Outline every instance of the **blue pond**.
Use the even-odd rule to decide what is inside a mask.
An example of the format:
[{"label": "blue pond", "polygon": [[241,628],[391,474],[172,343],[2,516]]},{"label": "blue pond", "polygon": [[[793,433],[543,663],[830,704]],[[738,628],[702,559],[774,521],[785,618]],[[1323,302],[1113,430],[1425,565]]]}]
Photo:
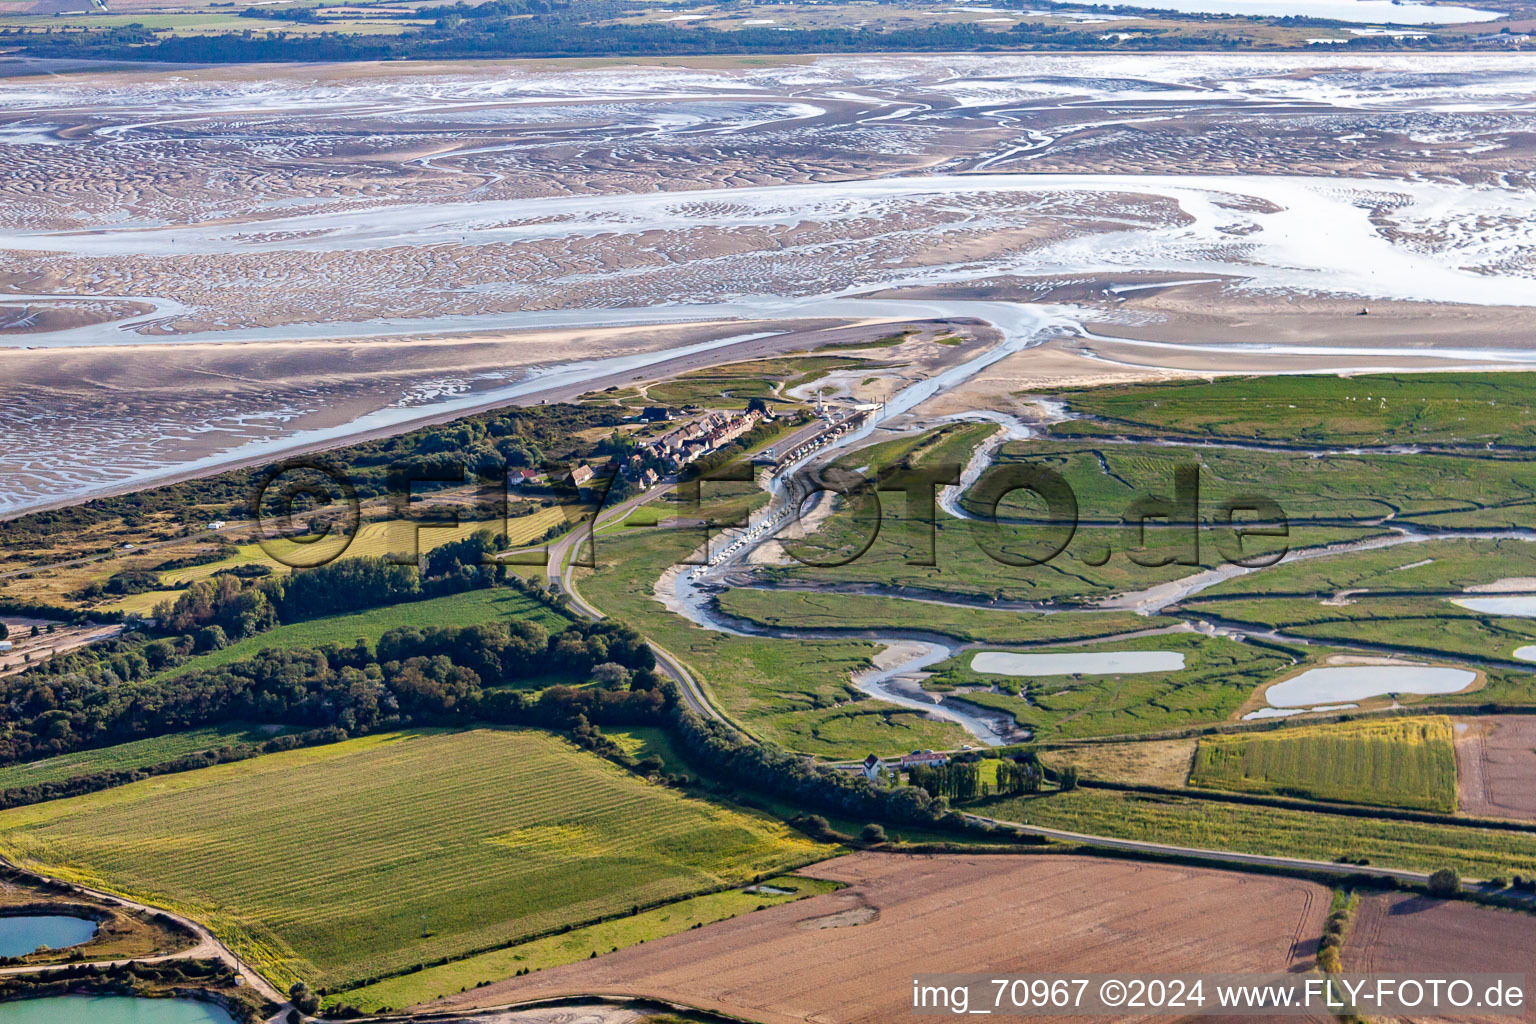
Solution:
[{"label": "blue pond", "polygon": [[229,1014],[218,1006],[190,1000],[151,999],[111,996],[63,996],[13,1002],[0,1004],[0,1024],[169,1024],[235,1024]]},{"label": "blue pond", "polygon": [[80,944],[92,938],[97,931],[97,922],[82,918],[58,915],[30,915],[24,916],[0,917],[0,956],[7,957],[25,956],[44,946],[54,949],[58,949]]}]

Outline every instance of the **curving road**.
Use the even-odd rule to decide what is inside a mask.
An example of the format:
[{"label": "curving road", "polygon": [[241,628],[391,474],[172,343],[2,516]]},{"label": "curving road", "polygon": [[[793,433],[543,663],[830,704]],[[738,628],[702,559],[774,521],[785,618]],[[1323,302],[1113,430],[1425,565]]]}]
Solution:
[{"label": "curving road", "polygon": [[[605,614],[582,597],[576,588],[572,576],[575,567],[572,563],[575,553],[593,531],[621,520],[636,508],[667,493],[669,485],[659,484],[651,489],[600,512],[593,523],[579,527],[549,546],[546,573],[549,582],[569,597],[572,608],[585,617],[595,620],[604,618]],[[647,643],[655,656],[659,667],[678,684],[685,703],[696,713],[723,722],[728,721],[711,703],[697,679],[675,655],[648,639]]]}]

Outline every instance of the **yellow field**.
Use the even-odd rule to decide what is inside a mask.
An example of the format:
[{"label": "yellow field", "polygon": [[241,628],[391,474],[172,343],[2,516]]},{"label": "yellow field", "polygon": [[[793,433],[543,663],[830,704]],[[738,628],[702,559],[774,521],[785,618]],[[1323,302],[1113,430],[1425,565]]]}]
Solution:
[{"label": "yellow field", "polygon": [[[505,525],[510,546],[517,547],[532,543],[554,526],[578,520],[583,510],[558,506],[541,509],[531,514],[506,520],[480,520],[461,523],[458,527],[421,527],[414,543],[422,553],[467,537],[479,530],[488,528],[499,533]],[[354,539],[335,557],[373,557],[410,550],[412,546],[412,524],[380,520],[363,524]],[[253,564],[267,565],[276,573],[289,572],[289,567],[273,559],[258,544],[240,545],[237,554],[220,561],[165,573],[161,578],[166,585],[179,587],[240,565]],[[292,545],[293,550],[301,552],[302,545]]]}]

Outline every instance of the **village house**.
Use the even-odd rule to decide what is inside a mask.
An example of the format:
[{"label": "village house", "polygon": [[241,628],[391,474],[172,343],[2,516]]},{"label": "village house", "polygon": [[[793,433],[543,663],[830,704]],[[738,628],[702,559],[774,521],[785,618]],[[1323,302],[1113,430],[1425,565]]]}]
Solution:
[{"label": "village house", "polygon": [[510,468],[507,473],[507,482],[509,487],[515,488],[527,484],[535,482],[538,477],[537,471],[531,468]]},{"label": "village house", "polygon": [[898,767],[904,770],[915,767],[940,767],[948,763],[949,759],[947,755],[930,750],[920,750],[903,756],[899,759]]}]

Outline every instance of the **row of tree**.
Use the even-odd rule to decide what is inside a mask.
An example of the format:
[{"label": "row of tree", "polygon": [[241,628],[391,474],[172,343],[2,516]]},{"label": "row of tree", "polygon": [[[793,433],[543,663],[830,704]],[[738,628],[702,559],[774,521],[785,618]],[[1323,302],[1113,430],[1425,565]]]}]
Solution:
[{"label": "row of tree", "polygon": [[[0,679],[0,704],[9,711],[0,733],[0,762],[28,760],[230,721],[258,721],[312,728],[334,726],[350,734],[414,724],[484,721],[537,724],[572,730],[585,722],[652,721],[666,701],[657,688],[653,655],[636,632],[620,622],[581,622],[551,636],[535,624],[513,622],[457,628],[391,630],[374,650],[366,644],[265,650],[251,659],[216,668],[192,669],[168,679],[119,686],[79,672],[60,674],[36,670]],[[158,642],[131,653],[151,663]],[[545,685],[560,680],[597,683],[593,686]],[[521,684],[544,687],[537,695],[516,688]]]}]

